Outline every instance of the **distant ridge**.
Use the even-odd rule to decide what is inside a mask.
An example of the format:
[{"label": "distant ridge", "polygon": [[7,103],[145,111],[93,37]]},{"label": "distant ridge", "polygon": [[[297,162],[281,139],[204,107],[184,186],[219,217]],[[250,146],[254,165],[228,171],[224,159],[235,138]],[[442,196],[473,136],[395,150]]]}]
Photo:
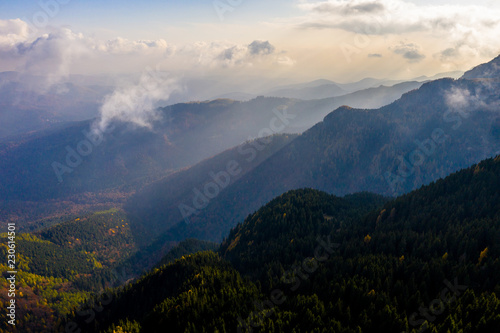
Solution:
[{"label": "distant ridge", "polygon": [[467,79],[479,79],[484,78],[491,79],[495,79],[500,80],[500,55],[488,63],[482,64],[465,73],[462,78]]}]

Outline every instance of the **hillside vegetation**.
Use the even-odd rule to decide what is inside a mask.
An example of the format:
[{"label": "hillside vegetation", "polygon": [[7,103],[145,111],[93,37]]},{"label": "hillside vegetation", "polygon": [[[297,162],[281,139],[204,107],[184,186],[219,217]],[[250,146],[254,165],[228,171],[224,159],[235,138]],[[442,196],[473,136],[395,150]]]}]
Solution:
[{"label": "hillside vegetation", "polygon": [[[416,191],[385,203],[382,197],[364,194],[340,198],[314,190],[291,191],[277,198],[250,216],[233,230],[217,252],[203,252],[182,258],[152,271],[136,282],[114,292],[114,299],[88,328],[95,332],[110,332],[122,329],[133,332],[236,332],[420,332],[427,329],[431,332],[495,332],[500,322],[500,265],[498,240],[500,236],[500,157],[483,162]],[[371,212],[363,213],[369,207]]]}]

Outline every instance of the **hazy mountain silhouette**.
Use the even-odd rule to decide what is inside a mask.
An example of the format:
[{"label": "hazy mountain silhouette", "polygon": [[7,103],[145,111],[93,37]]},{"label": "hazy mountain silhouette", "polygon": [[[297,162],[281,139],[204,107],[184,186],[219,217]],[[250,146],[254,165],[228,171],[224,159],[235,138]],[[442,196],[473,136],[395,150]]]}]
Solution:
[{"label": "hazy mountain silhouette", "polygon": [[[250,213],[274,197],[292,189],[309,187],[340,195],[362,191],[369,191],[385,195],[395,195],[408,192],[499,153],[500,149],[500,118],[499,107],[500,87],[498,83],[464,79],[442,79],[424,84],[420,89],[404,94],[402,98],[389,105],[373,110],[354,109],[349,107],[340,107],[253,170],[222,191],[205,206],[189,217],[189,223],[184,222],[180,212],[163,216],[163,221],[169,221],[168,226],[177,219],[180,223],[165,235],[165,239],[172,238],[196,237],[205,239],[220,240],[228,230]],[[158,214],[169,203],[160,199],[159,205],[147,207]],[[130,203],[149,201],[139,193]],[[144,223],[160,224],[161,220],[138,219]]]}]

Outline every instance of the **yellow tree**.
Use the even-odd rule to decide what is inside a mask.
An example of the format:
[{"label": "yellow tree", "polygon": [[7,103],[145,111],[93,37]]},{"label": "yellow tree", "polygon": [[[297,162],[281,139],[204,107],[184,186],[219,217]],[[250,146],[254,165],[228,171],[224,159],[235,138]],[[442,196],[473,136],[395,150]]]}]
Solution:
[{"label": "yellow tree", "polygon": [[479,260],[479,264],[481,264],[482,260],[487,257],[488,249],[488,247],[486,247],[480,254],[479,258],[478,262]]},{"label": "yellow tree", "polygon": [[364,239],[364,241],[367,245],[371,240],[371,236],[368,234],[367,234]]}]

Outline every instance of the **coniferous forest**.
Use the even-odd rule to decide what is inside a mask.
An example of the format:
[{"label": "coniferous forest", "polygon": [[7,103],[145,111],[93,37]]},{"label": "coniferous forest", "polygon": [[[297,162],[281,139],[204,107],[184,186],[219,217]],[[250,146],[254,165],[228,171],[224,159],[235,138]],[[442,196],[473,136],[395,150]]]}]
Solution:
[{"label": "coniferous forest", "polygon": [[[500,237],[500,156],[483,162],[396,199],[391,199],[368,193],[338,197],[310,189],[294,190],[279,196],[248,217],[231,231],[219,246],[193,240],[186,241],[173,248],[159,265],[137,278],[115,287],[106,283],[117,273],[109,270],[118,258],[112,254],[126,242],[127,233],[125,221],[117,210],[87,217],[95,221],[92,225],[79,224],[83,235],[97,234],[99,242],[81,247],[72,221],[32,235],[26,234],[20,243],[23,248],[23,292],[38,296],[38,313],[28,310],[24,316],[28,333],[44,327],[62,332],[293,332],[494,332],[500,323],[500,266],[498,241]],[[43,255],[57,256],[58,260],[45,260],[51,267],[43,266]],[[106,228],[114,236],[107,238],[103,232]],[[77,244],[66,245],[69,236]],[[93,231],[84,228],[101,228]]]}]

